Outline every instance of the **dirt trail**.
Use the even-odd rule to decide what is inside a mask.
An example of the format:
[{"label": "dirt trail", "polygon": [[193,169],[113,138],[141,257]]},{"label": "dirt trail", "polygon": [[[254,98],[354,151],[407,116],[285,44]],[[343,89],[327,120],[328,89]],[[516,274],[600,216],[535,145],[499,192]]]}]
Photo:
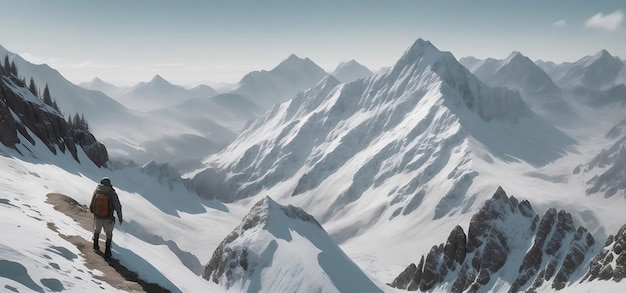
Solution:
[{"label": "dirt trail", "polygon": [[[129,270],[116,260],[112,259],[107,262],[104,260],[102,251],[95,252],[92,248],[92,243],[79,236],[69,236],[59,233],[60,236],[72,243],[80,250],[82,255],[86,261],[86,266],[90,269],[96,269],[103,272],[103,276],[93,276],[96,278],[105,282],[118,289],[130,292],[170,292],[170,291],[156,284],[150,283],[140,279],[136,273]],[[72,198],[62,194],[54,193],[47,194],[47,203],[52,204],[55,210],[62,212],[76,221],[82,227],[88,231],[92,231],[93,227],[93,216],[89,211],[87,207],[81,205]],[[104,233],[101,233],[100,244],[101,251],[105,248],[104,237]],[[48,223],[49,228],[58,233],[56,226],[52,223]]]}]

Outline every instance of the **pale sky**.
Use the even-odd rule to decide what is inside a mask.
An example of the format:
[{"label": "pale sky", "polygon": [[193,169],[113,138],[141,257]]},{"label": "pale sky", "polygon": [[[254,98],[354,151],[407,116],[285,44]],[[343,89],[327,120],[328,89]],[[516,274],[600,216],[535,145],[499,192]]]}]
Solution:
[{"label": "pale sky", "polygon": [[141,81],[147,81],[157,74],[176,84],[187,85],[209,82],[236,82],[246,73],[256,70],[270,70],[293,53],[302,58],[308,57],[327,71],[332,71],[340,62],[354,59],[374,71],[394,64],[408,47],[418,38],[429,40],[441,50],[451,52],[458,58],[466,56],[504,58],[514,51],[518,51],[534,60],[539,59],[561,62],[571,62],[604,49],[626,60],[626,0],[535,0],[513,1],[491,0],[451,0],[447,1],[421,0],[313,0],[309,1],[289,0],[113,0],[99,1],[65,0],[0,0],[2,11],[0,19],[0,45],[36,64],[46,63],[77,84],[97,77],[117,85],[133,85]]}]

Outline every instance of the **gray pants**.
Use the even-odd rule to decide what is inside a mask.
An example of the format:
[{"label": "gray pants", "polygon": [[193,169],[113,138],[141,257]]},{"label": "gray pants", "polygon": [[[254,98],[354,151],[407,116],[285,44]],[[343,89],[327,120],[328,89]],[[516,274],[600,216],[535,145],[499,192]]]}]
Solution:
[{"label": "gray pants", "polygon": [[99,234],[104,227],[104,230],[107,238],[107,240],[112,240],[112,235],[115,223],[115,218],[95,218],[94,221],[94,234]]}]

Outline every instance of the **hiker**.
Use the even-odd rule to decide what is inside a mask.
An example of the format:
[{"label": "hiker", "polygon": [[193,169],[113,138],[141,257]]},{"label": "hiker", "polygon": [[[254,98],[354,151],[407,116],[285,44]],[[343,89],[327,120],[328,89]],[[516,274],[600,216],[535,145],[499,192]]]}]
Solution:
[{"label": "hiker", "polygon": [[94,224],[93,247],[94,250],[99,251],[99,236],[103,227],[106,235],[106,246],[104,255],[105,259],[109,259],[111,256],[111,250],[112,234],[115,222],[114,211],[117,212],[120,225],[123,222],[122,211],[118,196],[113,187],[109,178],[104,177],[94,191],[90,205],[90,210],[94,215]]}]

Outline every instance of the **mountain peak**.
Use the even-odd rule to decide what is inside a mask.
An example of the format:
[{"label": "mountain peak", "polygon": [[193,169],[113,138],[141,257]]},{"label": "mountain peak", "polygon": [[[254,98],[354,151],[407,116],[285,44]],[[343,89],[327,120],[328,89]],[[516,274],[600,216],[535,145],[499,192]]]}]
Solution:
[{"label": "mountain peak", "polygon": [[285,60],[302,60],[304,59],[299,57],[295,54],[294,53],[290,54],[288,58]]},{"label": "mountain peak", "polygon": [[272,71],[274,72],[284,70],[294,70],[298,68],[317,67],[318,67],[315,63],[308,58],[301,58],[294,54],[291,54],[289,57],[277,65]]},{"label": "mountain peak", "polygon": [[153,83],[157,82],[162,83],[170,83],[160,75],[158,74],[156,75],[152,78],[150,82]]},{"label": "mountain peak", "polygon": [[425,55],[431,56],[434,54],[441,53],[430,41],[422,40],[424,39],[418,38],[412,45],[405,53],[404,56],[405,57],[413,59],[422,56],[427,56]]},{"label": "mountain peak", "polygon": [[[382,292],[379,288],[367,277],[333,241],[332,239],[313,217],[300,208],[282,205],[267,196],[255,204],[239,226],[234,229],[218,246],[205,268],[202,277],[227,288],[260,286],[257,280],[275,278],[271,292],[347,292],[356,288],[355,292]],[[341,267],[342,275],[350,281],[338,280],[330,270],[334,271]]]},{"label": "mountain peak", "polygon": [[94,83],[104,83],[104,81],[98,77],[95,77],[89,82]]},{"label": "mountain peak", "polygon": [[341,62],[332,73],[339,81],[344,82],[350,82],[359,79],[367,77],[374,74],[366,67],[356,61],[357,60],[352,59],[346,62]]},{"label": "mountain peak", "polygon": [[584,67],[588,67],[593,65],[596,64],[613,64],[622,63],[620,59],[613,56],[605,49],[604,49],[592,56],[583,57],[582,59],[577,62],[580,65]]}]

